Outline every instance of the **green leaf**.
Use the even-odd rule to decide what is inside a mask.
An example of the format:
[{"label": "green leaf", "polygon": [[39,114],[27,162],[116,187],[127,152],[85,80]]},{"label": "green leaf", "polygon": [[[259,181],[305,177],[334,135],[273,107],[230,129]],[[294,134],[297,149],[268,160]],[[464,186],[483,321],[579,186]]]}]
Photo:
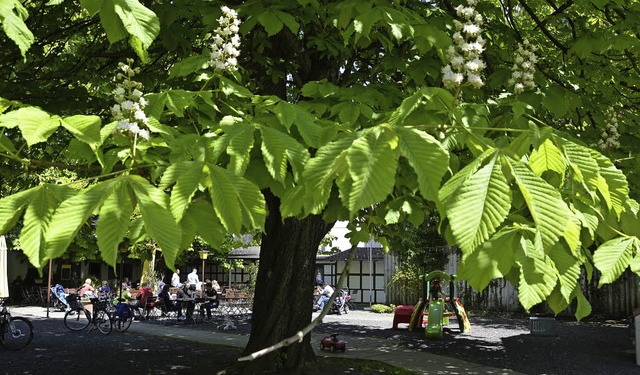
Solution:
[{"label": "green leaf", "polygon": [[261,126],[260,130],[262,137],[262,143],[261,148],[265,164],[271,176],[276,180],[284,184],[289,164],[293,172],[294,178],[297,182],[301,178],[304,167],[310,156],[306,147],[304,147],[293,138],[287,134],[268,127]]},{"label": "green leaf", "polygon": [[548,259],[540,249],[536,249],[532,242],[523,238],[520,242],[524,245],[515,252],[515,261],[520,267],[518,287],[518,294],[519,300],[527,312],[528,310],[535,305],[544,301],[551,294],[557,283],[554,267],[548,261]]},{"label": "green leaf", "polygon": [[178,222],[182,220],[183,215],[198,187],[203,174],[203,162],[194,162],[186,161],[178,164],[179,168],[177,171],[178,177],[175,185],[171,192],[170,205],[173,216]]},{"label": "green leaf", "polygon": [[580,289],[576,289],[575,293],[575,297],[577,301],[577,306],[575,314],[576,319],[579,321],[583,318],[590,315],[592,310],[591,306],[588,300],[587,300]]},{"label": "green leaf", "polygon": [[540,234],[544,247],[548,248],[554,245],[563,234],[569,220],[570,214],[570,210],[562,198],[559,192],[535,174],[522,163],[511,159],[507,159],[516,182],[525,200],[530,213]]},{"label": "green leaf", "polygon": [[195,222],[198,235],[211,246],[215,248],[221,247],[227,232],[216,215],[216,213],[210,202],[203,199],[197,199],[192,202],[184,216],[190,218]]},{"label": "green leaf", "polygon": [[284,25],[283,22],[274,11],[269,10],[265,10],[259,14],[257,18],[259,22],[265,29],[268,35],[268,36],[272,36],[276,34],[281,31]]},{"label": "green leaf", "polygon": [[553,114],[558,117],[562,117],[568,112],[569,108],[566,97],[565,89],[557,86],[551,86],[545,91],[542,103],[546,109],[547,109]]},{"label": "green leaf", "polygon": [[209,57],[204,55],[195,55],[181,60],[172,66],[169,73],[169,78],[173,78],[177,77],[186,76],[192,73],[197,72],[203,69],[207,66],[209,61]]},{"label": "green leaf", "polygon": [[240,233],[242,228],[243,224],[248,228],[263,228],[266,216],[265,203],[264,198],[258,187],[243,177],[238,176],[227,170],[213,165],[207,165],[210,173],[208,184],[209,189],[215,211],[221,222],[228,231],[234,233]]},{"label": "green leaf", "polygon": [[76,138],[85,143],[92,145],[96,145],[101,143],[100,131],[101,127],[101,121],[100,117],[96,116],[75,115],[75,116],[66,117],[62,118],[61,122],[62,126],[75,136]]},{"label": "green leaf", "polygon": [[599,287],[605,284],[613,282],[618,279],[629,265],[635,250],[637,253],[638,245],[636,237],[619,237],[608,241],[598,247],[594,253],[593,258],[595,267],[602,273],[599,282]]},{"label": "green leaf", "polygon": [[30,195],[30,202],[26,209],[23,221],[24,223],[20,236],[20,243],[23,251],[33,265],[39,270],[42,266],[42,262],[46,255],[45,235],[52,217],[53,213],[58,202],[55,198],[50,186],[46,185],[40,185]]},{"label": "green leaf", "polygon": [[395,176],[399,154],[398,149],[398,139],[397,135],[385,128],[374,128],[370,131],[365,131],[360,137],[356,138],[347,152],[346,158],[349,169],[349,176],[353,182],[338,183],[344,204],[353,215],[360,209],[370,206],[385,199],[392,191],[395,181]]},{"label": "green leaf", "polygon": [[19,48],[22,56],[26,61],[26,53],[34,42],[34,37],[32,33],[24,22],[28,17],[28,13],[19,0],[0,0],[0,8],[3,12],[0,12],[0,22],[5,33]]},{"label": "green leaf", "polygon": [[110,193],[110,189],[118,183],[117,179],[101,182],[86,189],[81,191],[72,197],[62,202],[54,212],[46,237],[47,247],[47,253],[49,258],[57,258],[62,256],[71,242],[82,226]]},{"label": "green leaf", "polygon": [[80,0],[81,5],[89,14],[92,17],[98,13],[101,9],[103,5],[103,0]]},{"label": "green leaf", "polygon": [[58,117],[52,117],[46,112],[36,107],[25,107],[0,115],[0,126],[11,128],[18,126],[22,132],[25,139],[29,146],[46,141],[51,134],[58,128],[60,122]]},{"label": "green leaf", "polygon": [[166,98],[164,103],[168,109],[174,113],[178,118],[184,117],[184,109],[193,104],[194,93],[184,90],[169,90],[164,93],[166,93]]},{"label": "green leaf", "polygon": [[144,179],[138,176],[127,176],[127,179],[136,196],[140,209],[141,214],[147,234],[157,242],[163,253],[167,266],[172,269],[181,243],[181,230],[170,211],[167,207],[166,202],[168,198],[164,192],[156,188]]},{"label": "green leaf", "polygon": [[566,168],[564,162],[563,157],[559,149],[547,138],[536,150],[533,151],[529,160],[529,165],[533,172],[540,176],[544,172],[550,170],[564,176]]},{"label": "green leaf", "polygon": [[98,222],[96,228],[97,244],[103,260],[112,267],[116,267],[119,246],[128,230],[134,208],[128,187],[124,179],[118,179],[117,183],[106,198],[99,212]]},{"label": "green leaf", "polygon": [[233,95],[242,98],[250,98],[254,95],[245,87],[238,84],[225,77],[219,76],[219,88],[224,94],[228,96]]},{"label": "green leaf", "polygon": [[274,11],[277,16],[287,27],[294,35],[297,35],[299,30],[299,25],[295,18],[295,17],[288,13],[283,12],[279,10],[274,10]]},{"label": "green leaf", "polygon": [[6,234],[15,225],[23,210],[29,202],[31,198],[31,196],[38,187],[33,188],[13,194],[1,199],[0,200],[0,234]]},{"label": "green leaf", "polygon": [[306,195],[308,199],[305,205],[306,210],[311,213],[319,214],[327,204],[334,181],[338,175],[345,175],[348,165],[346,159],[347,151],[355,139],[355,136],[350,136],[328,144],[320,148],[314,157],[309,160],[303,173],[306,189]]},{"label": "green leaf", "polygon": [[488,286],[491,280],[504,277],[509,273],[513,265],[513,260],[515,249],[521,246],[520,241],[521,235],[518,228],[505,228],[496,233],[492,238],[485,242],[473,252],[463,254],[457,273],[458,277],[467,281],[476,290],[481,291]]},{"label": "green leaf", "polygon": [[562,140],[565,153],[569,166],[574,173],[578,181],[584,184],[584,187],[591,192],[595,192],[598,182],[598,166],[596,160],[591,155],[591,150],[585,147],[566,140]]},{"label": "green leaf", "polygon": [[292,124],[296,122],[298,115],[298,110],[296,106],[292,104],[288,103],[284,101],[279,101],[278,103],[272,110],[276,116],[285,127],[289,130]]},{"label": "green leaf", "polygon": [[398,127],[393,129],[397,132],[399,139],[399,143],[402,156],[406,157],[418,177],[418,182],[421,194],[427,199],[436,201],[438,197],[438,193],[442,179],[448,168],[448,154],[442,147],[438,141],[425,132],[415,129],[409,129]]},{"label": "green leaf", "polygon": [[[227,145],[226,150],[230,157],[228,168],[238,175],[242,175],[245,171],[250,161],[252,151],[254,144],[254,137],[255,127],[244,121],[236,122],[236,119],[226,116],[221,122],[221,126],[225,132],[219,142]],[[227,120],[232,120],[231,125],[227,125]]]},{"label": "green leaf", "polygon": [[464,182],[474,174],[486,159],[495,153],[494,148],[486,151],[468,164],[464,168],[454,175],[443,185],[438,194],[439,201],[445,205],[454,195]]},{"label": "green leaf", "polygon": [[127,37],[127,31],[123,23],[115,10],[115,0],[103,0],[103,7],[100,9],[99,16],[101,23],[107,35],[107,39],[111,45]]},{"label": "green leaf", "polygon": [[570,250],[559,244],[555,244],[547,253],[549,257],[553,262],[555,267],[558,271],[560,291],[561,294],[567,304],[571,302],[571,299],[575,289],[579,287],[579,279],[581,270],[579,260],[573,256]]},{"label": "green leaf", "polygon": [[[599,173],[604,179],[608,187],[609,198],[611,203],[611,207],[619,218],[624,209],[624,203],[627,199],[629,194],[629,188],[627,180],[624,174],[617,168],[614,165],[609,159],[597,153],[595,158],[599,168]],[[603,190],[600,190],[602,194],[604,194]]]},{"label": "green leaf", "polygon": [[158,19],[154,12],[144,6],[137,0],[113,0],[115,13],[118,15],[128,33],[137,38],[141,41],[143,47],[147,49],[160,32],[160,24]]},{"label": "green leaf", "polygon": [[501,165],[497,153],[485,166],[481,168],[468,179],[462,183],[456,194],[447,205],[447,213],[453,233],[462,251],[468,253],[473,251],[481,244],[492,236],[508,214],[511,203],[511,190],[501,169]]},{"label": "green leaf", "polygon": [[285,192],[281,200],[280,210],[283,218],[294,217],[301,213],[302,213],[304,207],[307,200],[306,194],[305,193],[306,191],[303,185],[298,185],[291,188],[285,190]]}]

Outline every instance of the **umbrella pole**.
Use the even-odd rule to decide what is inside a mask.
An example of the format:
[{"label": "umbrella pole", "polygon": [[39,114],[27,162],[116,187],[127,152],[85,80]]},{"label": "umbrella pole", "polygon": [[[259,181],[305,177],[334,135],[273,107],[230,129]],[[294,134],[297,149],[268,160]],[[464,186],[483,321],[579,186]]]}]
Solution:
[{"label": "umbrella pole", "polygon": [[124,261],[125,260],[121,259],[120,266],[119,283],[119,292],[118,297],[121,298],[122,298],[122,281],[123,267]]},{"label": "umbrella pole", "polygon": [[46,317],[49,318],[50,298],[51,289],[52,269],[52,259],[49,259],[48,278],[47,298],[47,308]]}]

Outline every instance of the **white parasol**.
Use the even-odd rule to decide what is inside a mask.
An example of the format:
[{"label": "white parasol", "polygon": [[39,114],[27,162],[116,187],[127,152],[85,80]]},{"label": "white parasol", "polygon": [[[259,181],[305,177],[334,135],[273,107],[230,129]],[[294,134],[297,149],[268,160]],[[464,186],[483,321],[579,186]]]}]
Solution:
[{"label": "white parasol", "polygon": [[0,297],[9,297],[9,290],[7,274],[7,258],[8,258],[6,241],[4,236],[0,236]]}]

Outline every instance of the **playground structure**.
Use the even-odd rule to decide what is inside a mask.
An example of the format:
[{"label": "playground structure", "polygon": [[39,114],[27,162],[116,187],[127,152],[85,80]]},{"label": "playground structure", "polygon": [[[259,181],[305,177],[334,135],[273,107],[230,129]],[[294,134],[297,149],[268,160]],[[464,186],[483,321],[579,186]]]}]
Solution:
[{"label": "playground structure", "polygon": [[[459,327],[461,333],[469,332],[471,328],[465,309],[460,300],[456,295],[455,280],[455,275],[449,275],[442,271],[434,271],[420,277],[423,282],[423,295],[413,309],[410,318],[408,319],[409,327],[409,331],[419,328],[424,328],[426,337],[434,339],[441,339],[443,335],[443,326],[449,324],[449,318],[456,317]],[[396,328],[398,323],[407,322],[408,314],[409,310],[408,306],[399,306],[396,310],[397,319],[394,315],[394,328]],[[443,282],[448,282],[448,297],[444,297]]]}]

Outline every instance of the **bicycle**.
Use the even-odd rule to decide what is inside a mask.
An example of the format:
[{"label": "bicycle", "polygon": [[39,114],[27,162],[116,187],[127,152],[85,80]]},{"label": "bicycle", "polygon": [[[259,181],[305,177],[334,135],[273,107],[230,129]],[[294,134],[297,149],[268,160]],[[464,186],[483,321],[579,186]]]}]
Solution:
[{"label": "bicycle", "polygon": [[29,345],[33,338],[34,334],[34,330],[33,325],[29,319],[22,317],[15,317],[10,314],[5,304],[7,298],[0,298],[0,305],[1,309],[0,314],[0,344],[8,350],[20,350]]},{"label": "bicycle", "polygon": [[133,307],[127,303],[124,303],[125,300],[121,298],[118,298],[118,302],[115,306],[111,303],[109,308],[111,317],[114,322],[116,330],[120,332],[125,332],[130,326],[132,322],[134,317],[135,311]]},{"label": "bicycle", "polygon": [[70,295],[67,299],[71,306],[71,309],[65,313],[64,319],[64,323],[67,328],[73,331],[81,331],[88,328],[91,330],[96,328],[103,334],[107,335],[111,333],[113,324],[110,314],[107,312],[106,308],[107,301],[101,301],[97,298],[91,298],[90,300],[93,306],[94,312],[92,315],[83,305],[79,303],[77,295]]}]

